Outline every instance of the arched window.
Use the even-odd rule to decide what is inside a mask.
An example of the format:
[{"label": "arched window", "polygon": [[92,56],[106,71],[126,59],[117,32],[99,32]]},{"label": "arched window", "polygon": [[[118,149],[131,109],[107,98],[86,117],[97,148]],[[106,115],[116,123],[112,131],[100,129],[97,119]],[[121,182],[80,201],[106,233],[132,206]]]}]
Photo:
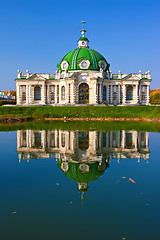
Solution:
[{"label": "arched window", "polygon": [[106,86],[103,86],[103,101],[106,101],[106,96],[107,98],[106,91]]},{"label": "arched window", "polygon": [[34,100],[41,100],[41,88],[38,86],[37,85],[34,89]]},{"label": "arched window", "polygon": [[66,87],[62,86],[61,91],[61,100],[65,100],[65,88]]},{"label": "arched window", "polygon": [[89,88],[88,84],[84,83],[81,83],[79,87],[79,104],[88,104],[89,102]]},{"label": "arched window", "polygon": [[126,100],[133,100],[133,86],[129,85],[128,85],[126,89]]},{"label": "arched window", "polygon": [[79,149],[84,150],[88,149],[89,147],[89,132],[87,131],[80,131],[78,134],[79,145]]}]

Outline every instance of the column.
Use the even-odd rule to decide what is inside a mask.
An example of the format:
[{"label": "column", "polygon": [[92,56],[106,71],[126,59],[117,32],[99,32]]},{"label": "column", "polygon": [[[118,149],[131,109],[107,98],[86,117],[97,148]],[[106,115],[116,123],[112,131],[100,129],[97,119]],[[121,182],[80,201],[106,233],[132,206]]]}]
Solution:
[{"label": "column", "polygon": [[106,148],[110,147],[109,146],[109,141],[108,134],[108,130],[106,133]]},{"label": "column", "polygon": [[57,85],[55,85],[55,104],[57,104]]},{"label": "column", "polygon": [[57,148],[57,130],[55,130],[55,148]]},{"label": "column", "polygon": [[74,86],[74,83],[71,83],[71,103],[74,104],[75,100]]},{"label": "column", "polygon": [[28,132],[29,136],[29,148],[32,148],[32,130],[29,130],[29,134]]},{"label": "column", "polygon": [[149,93],[149,85],[147,85],[147,92],[146,105],[149,105],[150,98]]},{"label": "column", "polygon": [[50,84],[46,85],[47,89],[47,104],[50,104],[50,98],[49,89],[50,85],[48,85]]},{"label": "column", "polygon": [[93,131],[93,148],[95,154],[96,152],[96,131]]},{"label": "column", "polygon": [[122,102],[124,105],[126,102],[126,85],[124,83],[123,87],[123,91]]},{"label": "column", "polygon": [[106,90],[107,92],[107,101],[109,104],[109,85],[108,85]]},{"label": "column", "polygon": [[69,138],[72,152],[74,152],[74,145],[75,139],[75,135],[74,131],[70,131],[70,140]]},{"label": "column", "polygon": [[26,104],[29,104],[29,87],[30,86],[26,85]]},{"label": "column", "polygon": [[98,103],[97,102],[97,83],[94,83],[94,104]]},{"label": "column", "polygon": [[146,148],[148,151],[149,145],[149,132],[146,132],[146,139],[145,137],[146,142],[145,145],[146,143]]},{"label": "column", "polygon": [[125,130],[122,130],[122,149],[126,148],[125,147],[125,137],[126,133]]},{"label": "column", "polygon": [[119,150],[120,146],[120,131],[118,131],[118,136],[117,140],[118,144],[117,145]]},{"label": "column", "polygon": [[118,104],[122,103],[121,102],[120,97],[120,95],[121,91],[120,93],[121,89],[119,84],[118,86]]},{"label": "column", "polygon": [[[65,92],[65,99],[66,103],[69,103],[69,97],[70,97],[69,94],[69,85],[70,84],[66,83]],[[70,98],[70,99],[71,99],[72,98]]]},{"label": "column", "polygon": [[45,96],[44,87],[44,83],[42,83],[41,94],[41,100],[42,104],[46,104],[45,103],[44,94]]},{"label": "column", "polygon": [[102,83],[99,83],[99,103],[102,103]]},{"label": "column", "polygon": [[110,149],[112,149],[112,136],[113,134],[112,133],[114,132],[110,131]]},{"label": "column", "polygon": [[17,96],[17,104],[20,104],[20,85],[18,84],[16,84],[16,88],[17,88],[16,92]]},{"label": "column", "polygon": [[45,144],[46,136],[46,131],[44,130],[42,130],[41,137],[41,141],[43,149],[45,149],[45,145],[47,144]]},{"label": "column", "polygon": [[113,101],[113,85],[110,85],[110,102],[112,105]]},{"label": "column", "polygon": [[138,85],[136,85],[135,88],[135,104],[138,104]]},{"label": "column", "polygon": [[26,136],[27,148],[29,148],[29,130],[26,130]]},{"label": "column", "polygon": [[102,149],[102,132],[99,132],[99,149]]},{"label": "column", "polygon": [[28,88],[29,86],[29,92],[28,90],[29,95],[28,96],[28,102],[30,105],[32,101],[31,100],[31,85],[29,84]]},{"label": "column", "polygon": [[134,133],[135,146],[135,150],[137,150],[137,146],[138,138],[138,132],[136,130]]},{"label": "column", "polygon": [[59,104],[61,101],[61,90],[62,86],[60,84],[59,86]]},{"label": "column", "polygon": [[141,103],[141,85],[139,85],[139,103]]},{"label": "column", "polygon": [[21,147],[21,131],[19,129],[17,132],[17,149]]}]

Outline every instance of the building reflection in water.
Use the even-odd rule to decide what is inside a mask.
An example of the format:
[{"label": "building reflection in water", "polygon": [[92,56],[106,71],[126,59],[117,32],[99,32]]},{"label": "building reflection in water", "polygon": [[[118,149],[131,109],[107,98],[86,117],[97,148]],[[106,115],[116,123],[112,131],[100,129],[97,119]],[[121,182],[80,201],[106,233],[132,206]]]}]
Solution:
[{"label": "building reflection in water", "polygon": [[98,179],[99,176],[103,175],[104,171],[109,167],[109,162],[113,159],[118,159],[118,163],[123,158],[138,159],[138,163],[142,158],[148,162],[149,158],[149,132],[125,131],[126,130],[113,131],[69,131],[55,130],[51,131],[45,130],[19,130],[17,133],[17,152],[19,156],[19,161],[26,158],[28,162],[32,159],[53,158],[55,157],[58,162],[58,166],[66,175],[68,177],[72,179],[78,183],[78,189],[83,192],[87,191],[89,182]]}]

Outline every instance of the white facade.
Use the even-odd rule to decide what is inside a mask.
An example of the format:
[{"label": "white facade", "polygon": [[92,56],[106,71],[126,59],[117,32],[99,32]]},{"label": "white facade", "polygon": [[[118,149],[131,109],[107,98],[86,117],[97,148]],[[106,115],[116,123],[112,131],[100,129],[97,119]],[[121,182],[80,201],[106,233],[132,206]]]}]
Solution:
[{"label": "white facade", "polygon": [[[91,71],[84,71],[80,70],[82,71],[58,72],[55,74],[34,74],[29,72],[25,73],[18,71],[18,77],[16,80],[17,105],[44,105],[71,104],[69,105],[78,104],[100,104],[102,103],[112,105],[116,105],[120,104],[125,105],[133,105],[131,104],[139,105],[149,105],[149,92],[151,79],[149,71],[143,75],[140,70],[138,74],[122,74],[119,70],[119,74],[112,74],[111,71],[107,73],[103,72]],[[85,83],[88,87],[88,91],[87,95],[84,100],[80,101],[80,86]]]}]

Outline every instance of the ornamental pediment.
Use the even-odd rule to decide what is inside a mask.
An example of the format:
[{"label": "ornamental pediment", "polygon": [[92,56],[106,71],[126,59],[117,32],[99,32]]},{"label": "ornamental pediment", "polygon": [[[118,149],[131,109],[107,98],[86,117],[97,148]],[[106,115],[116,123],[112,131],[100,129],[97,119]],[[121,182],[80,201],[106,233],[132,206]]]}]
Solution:
[{"label": "ornamental pediment", "polygon": [[123,78],[123,80],[132,81],[138,81],[141,79],[135,74],[131,74],[127,75],[127,76]]},{"label": "ornamental pediment", "polygon": [[90,75],[87,73],[81,73],[78,77],[78,81],[83,81],[81,80],[86,81],[84,80],[89,81],[90,79]]},{"label": "ornamental pediment", "polygon": [[28,80],[35,80],[38,81],[36,80],[40,81],[44,81],[47,79],[45,78],[39,74],[36,73],[34,74],[30,77],[29,76]]}]

